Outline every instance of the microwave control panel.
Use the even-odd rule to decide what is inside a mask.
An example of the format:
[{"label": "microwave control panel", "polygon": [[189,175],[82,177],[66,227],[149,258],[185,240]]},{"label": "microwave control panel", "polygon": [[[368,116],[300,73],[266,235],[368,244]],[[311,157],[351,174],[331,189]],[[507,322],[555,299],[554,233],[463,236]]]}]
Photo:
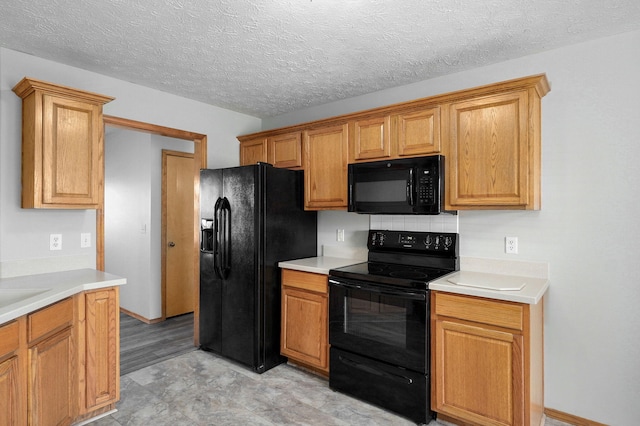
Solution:
[{"label": "microwave control panel", "polygon": [[437,182],[437,178],[433,170],[427,169],[418,169],[417,184],[417,190],[418,204],[433,204],[436,202],[435,198],[436,190],[435,186]]}]

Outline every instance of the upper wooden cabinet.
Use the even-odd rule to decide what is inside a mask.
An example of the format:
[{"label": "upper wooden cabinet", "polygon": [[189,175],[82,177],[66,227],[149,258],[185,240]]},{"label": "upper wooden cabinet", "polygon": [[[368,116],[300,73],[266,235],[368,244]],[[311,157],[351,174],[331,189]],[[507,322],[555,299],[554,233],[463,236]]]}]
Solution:
[{"label": "upper wooden cabinet", "polygon": [[309,210],[338,209],[346,209],[348,203],[347,194],[348,135],[348,128],[347,124],[328,127],[324,127],[303,132],[304,160],[304,189],[305,209]]},{"label": "upper wooden cabinet", "polygon": [[103,183],[103,160],[104,142],[102,112],[102,105],[114,99],[113,98],[24,77],[12,90],[23,99],[22,118],[22,208],[72,208],[87,209],[99,207],[100,197],[99,191]]},{"label": "upper wooden cabinet", "polygon": [[393,116],[393,145],[395,146],[398,157],[406,157],[419,156],[438,153],[441,151],[440,116],[440,108],[436,106],[400,113]]},{"label": "upper wooden cabinet", "polygon": [[475,209],[541,209],[541,136],[541,97],[550,90],[545,77],[539,76],[521,80],[519,85],[507,86],[502,90],[487,94],[481,94],[444,105],[443,125],[445,136],[445,150],[447,174],[446,185],[446,208],[452,210]]},{"label": "upper wooden cabinet", "polygon": [[[269,151],[268,161],[279,167],[297,168],[297,135],[302,134],[302,155],[306,181],[305,196],[307,209],[344,209],[347,205],[347,163],[353,163],[440,154],[445,155],[445,204],[447,210],[498,209],[541,209],[541,99],[550,89],[546,76],[542,74],[430,97],[383,107],[238,137],[241,144],[241,164],[248,164],[243,153],[258,144],[259,156],[264,159]],[[271,150],[279,145],[280,152]]]},{"label": "upper wooden cabinet", "polygon": [[276,167],[283,168],[298,169],[302,168],[302,147],[301,132],[293,132],[274,136],[267,138],[267,162]]},{"label": "upper wooden cabinet", "polygon": [[249,165],[254,164],[258,162],[267,162],[267,138],[258,138],[241,142],[240,147],[240,165]]},{"label": "upper wooden cabinet", "polygon": [[391,145],[391,120],[389,115],[380,117],[363,119],[364,120],[355,120],[349,123],[351,139],[349,142],[350,155],[349,153],[349,163],[364,161],[381,160],[391,158],[395,153]]},{"label": "upper wooden cabinet", "polygon": [[267,137],[245,140],[240,141],[240,165],[247,165],[254,164],[258,162],[266,162],[271,164],[276,167],[283,168],[298,169],[302,168],[302,149],[301,132],[293,132],[291,133],[279,134]]},{"label": "upper wooden cabinet", "polygon": [[438,106],[416,109],[378,117],[350,121],[349,163],[385,160],[389,159],[420,156],[438,153],[441,151],[440,118],[440,108]]}]

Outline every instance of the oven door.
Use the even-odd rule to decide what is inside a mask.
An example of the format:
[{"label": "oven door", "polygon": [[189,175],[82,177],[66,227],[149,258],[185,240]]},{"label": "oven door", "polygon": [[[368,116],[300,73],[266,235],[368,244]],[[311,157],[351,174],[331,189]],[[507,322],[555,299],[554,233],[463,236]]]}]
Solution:
[{"label": "oven door", "polygon": [[427,319],[429,314],[427,291],[390,288],[363,281],[350,280],[331,276],[329,280],[329,339],[331,346],[426,374],[428,370],[428,336]]}]

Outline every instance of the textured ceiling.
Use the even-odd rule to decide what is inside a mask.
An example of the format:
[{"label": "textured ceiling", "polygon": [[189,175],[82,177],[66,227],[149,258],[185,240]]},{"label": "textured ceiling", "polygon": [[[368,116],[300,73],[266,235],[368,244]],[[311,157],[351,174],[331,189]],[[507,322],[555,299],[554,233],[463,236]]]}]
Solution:
[{"label": "textured ceiling", "polygon": [[0,46],[12,49],[240,112],[263,118],[526,55],[586,40],[640,28],[640,0],[238,0],[2,0],[0,11]]}]

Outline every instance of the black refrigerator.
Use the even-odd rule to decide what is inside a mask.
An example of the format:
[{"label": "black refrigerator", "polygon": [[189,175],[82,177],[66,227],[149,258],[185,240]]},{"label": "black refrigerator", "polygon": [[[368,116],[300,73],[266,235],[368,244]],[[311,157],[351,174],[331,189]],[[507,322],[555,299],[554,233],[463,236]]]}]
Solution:
[{"label": "black refrigerator", "polygon": [[280,270],[277,265],[279,261],[317,256],[317,235],[316,212],[303,210],[303,172],[276,168],[264,162],[253,165],[221,169],[200,170],[200,211],[201,227],[199,336],[201,349],[215,353],[261,373],[287,360],[280,353]]}]

